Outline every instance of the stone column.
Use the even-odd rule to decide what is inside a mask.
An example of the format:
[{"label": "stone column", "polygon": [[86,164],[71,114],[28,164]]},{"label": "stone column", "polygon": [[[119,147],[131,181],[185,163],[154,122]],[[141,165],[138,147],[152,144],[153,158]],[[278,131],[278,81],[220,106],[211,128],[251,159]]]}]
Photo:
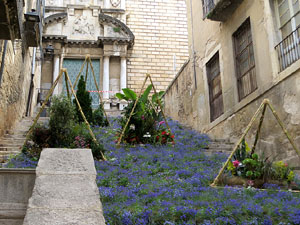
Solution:
[{"label": "stone column", "polygon": [[121,3],[120,7],[121,9],[126,10],[126,1],[125,0],[121,0],[121,1],[120,5]]},{"label": "stone column", "polygon": [[[54,55],[53,66],[53,84],[57,78],[59,74],[60,60],[60,59],[59,55]],[[59,83],[58,83],[53,92],[53,95],[57,95],[59,94],[58,91],[58,87]]]},{"label": "stone column", "polygon": [[104,104],[104,108],[106,109],[110,109],[110,105],[108,101],[109,99],[109,56],[104,56],[103,63],[103,98],[105,103]]},{"label": "stone column", "polygon": [[[121,67],[120,72],[120,90],[121,94],[123,92],[122,89],[127,87],[127,61],[126,57],[121,57],[121,61],[120,62],[121,66],[119,67]],[[121,101],[119,105],[119,109],[122,110],[123,110],[123,109],[127,104],[128,103],[124,102]]]},{"label": "stone column", "polygon": [[104,9],[110,8],[110,4],[109,0],[104,0]]}]

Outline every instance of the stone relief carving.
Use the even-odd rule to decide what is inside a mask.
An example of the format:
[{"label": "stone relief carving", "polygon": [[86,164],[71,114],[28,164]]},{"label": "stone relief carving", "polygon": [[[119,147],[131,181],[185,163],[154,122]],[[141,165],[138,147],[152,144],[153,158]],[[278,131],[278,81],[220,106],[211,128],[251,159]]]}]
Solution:
[{"label": "stone relief carving", "polygon": [[110,0],[112,6],[114,7],[118,7],[120,5],[121,1],[122,0]]},{"label": "stone relief carving", "polygon": [[73,25],[73,29],[72,34],[76,34],[91,35],[93,36],[95,32],[94,27],[95,26],[87,21],[87,18],[88,17],[80,15],[82,16],[76,16],[76,18]]}]

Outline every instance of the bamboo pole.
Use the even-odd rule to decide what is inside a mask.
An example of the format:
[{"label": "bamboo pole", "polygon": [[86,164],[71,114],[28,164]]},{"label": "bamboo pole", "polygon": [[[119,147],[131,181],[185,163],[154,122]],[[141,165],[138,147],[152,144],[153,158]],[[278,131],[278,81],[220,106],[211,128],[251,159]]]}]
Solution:
[{"label": "bamboo pole", "polygon": [[69,91],[69,86],[67,81],[67,77],[65,75],[65,82],[66,88],[68,99],[72,100],[71,99],[71,97]]},{"label": "bamboo pole", "polygon": [[85,65],[87,60],[87,56],[88,56],[90,55],[86,55],[85,60],[82,65],[80,71],[77,76],[74,83],[73,87],[77,88],[76,87],[77,83],[80,76],[83,70],[84,66]]},{"label": "bamboo pole", "polygon": [[225,163],[219,172],[217,176],[213,182],[210,186],[213,187],[215,187],[217,184],[220,178],[220,177],[224,171],[228,164],[231,159],[238,148],[242,141],[245,137],[249,131],[253,124],[257,118],[259,114],[262,110],[265,104],[267,104],[268,100],[266,99],[265,98],[253,116],[246,128],[241,137],[238,141],[233,149],[233,150]]},{"label": "bamboo pole", "polygon": [[[62,69],[65,74],[66,78],[67,77],[72,93],[74,96],[80,112],[84,120],[86,125],[87,125],[89,132],[92,137],[93,141],[98,145],[99,144],[93,132],[90,127],[90,125],[87,120],[83,112],[79,102],[78,100],[75,92],[71,81],[68,75],[68,73],[66,69],[64,68]],[[100,149],[100,153],[103,160],[106,161],[106,159],[104,155]]]},{"label": "bamboo pole", "polygon": [[274,116],[282,129],[284,133],[290,142],[297,154],[300,159],[300,154],[299,150],[295,144],[292,138],[288,132],[285,128],[282,121],[281,120],[278,115],[274,108],[269,101],[267,103]]},{"label": "bamboo pole", "polygon": [[130,114],[128,119],[126,123],[124,128],[123,129],[121,134],[118,140],[117,145],[119,147],[123,136],[126,129],[134,112],[135,109],[138,101],[140,98],[142,94],[142,92],[146,83],[147,80],[149,76],[149,74],[147,74],[142,86],[141,90],[138,97],[136,99],[133,107]]},{"label": "bamboo pole", "polygon": [[[94,71],[94,70],[91,59],[89,56],[89,63],[91,67],[92,73],[94,80],[95,84],[99,97],[102,109],[105,115],[106,119],[107,122],[110,127],[110,121],[109,123],[108,117],[103,105],[103,100],[101,95],[100,92],[99,86],[98,86]],[[87,65],[88,67],[88,62]]]},{"label": "bamboo pole", "polygon": [[86,64],[86,69],[85,82],[87,82],[88,70],[88,61]]},{"label": "bamboo pole", "polygon": [[48,101],[54,90],[54,89],[58,83],[58,82],[61,77],[63,73],[62,69],[61,71],[60,69],[59,75],[56,79],[52,86],[48,92],[48,93],[38,113],[33,122],[33,123],[29,129],[26,135],[25,142],[24,140],[24,145],[26,144],[29,139],[33,129],[36,125],[38,120],[40,117],[40,115],[44,109]]},{"label": "bamboo pole", "polygon": [[149,77],[153,87],[155,94],[157,94],[157,103],[158,103],[161,110],[163,116],[165,120],[166,125],[169,130],[170,134],[171,137],[172,133],[172,132],[170,128],[164,113],[163,110],[161,103],[161,102],[157,93],[156,89],[154,85],[151,77],[149,73],[148,75]]},{"label": "bamboo pole", "polygon": [[255,138],[255,139],[251,152],[252,155],[255,151],[256,146],[259,138],[262,125],[264,118],[265,113],[267,105],[266,103],[263,108],[262,114],[260,119],[259,124]]}]

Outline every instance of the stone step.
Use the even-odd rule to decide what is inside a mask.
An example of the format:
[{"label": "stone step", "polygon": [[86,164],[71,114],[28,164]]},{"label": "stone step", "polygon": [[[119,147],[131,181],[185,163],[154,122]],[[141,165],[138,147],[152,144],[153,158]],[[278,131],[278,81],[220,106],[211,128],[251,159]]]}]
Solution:
[{"label": "stone step", "polygon": [[0,147],[19,147],[23,145],[23,143],[21,142],[17,143],[19,142],[8,142],[4,143],[0,141]]},{"label": "stone step", "polygon": [[0,152],[6,152],[17,151],[21,151],[21,146],[13,147],[3,146],[5,147],[0,147]]},{"label": "stone step", "polygon": [[24,138],[26,137],[26,133],[22,134],[5,134],[4,137],[5,138],[19,139]]}]

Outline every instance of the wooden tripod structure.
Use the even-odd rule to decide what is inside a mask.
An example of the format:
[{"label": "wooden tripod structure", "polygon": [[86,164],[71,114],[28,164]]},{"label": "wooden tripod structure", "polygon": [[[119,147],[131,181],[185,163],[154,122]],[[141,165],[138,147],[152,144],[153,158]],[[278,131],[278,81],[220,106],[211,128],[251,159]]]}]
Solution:
[{"label": "wooden tripod structure", "polygon": [[264,99],[263,101],[257,110],[246,128],[241,137],[237,142],[227,160],[221,169],[211,185],[212,187],[216,187],[218,183],[220,178],[228,164],[237,150],[239,146],[253,125],[255,121],[258,117],[261,112],[261,115],[258,127],[256,134],[254,143],[252,149],[252,153],[254,153],[260,134],[261,129],[264,118],[265,112],[267,107],[269,107],[276,120],[291,144],[293,148],[296,152],[300,160],[300,152],[298,148],[296,147],[295,143],[284,126],[283,123],[268,99]]},{"label": "wooden tripod structure", "polygon": [[[96,78],[90,55],[86,55],[85,60],[82,65],[80,71],[77,76],[76,78],[73,86],[76,87],[78,81],[80,77],[85,65],[86,65],[86,68],[85,81],[87,81],[88,74],[88,70],[89,66],[90,66],[92,73],[93,79],[98,93],[100,101],[100,104],[105,116],[106,120],[109,126],[110,124],[108,117],[105,110],[103,105],[103,101],[102,97],[100,93],[100,91]],[[68,89],[67,92],[68,94]]]},{"label": "wooden tripod structure", "polygon": [[[132,109],[126,124],[125,125],[120,136],[118,140],[117,145],[119,147],[125,132],[125,131],[129,124],[131,118],[134,113],[134,111],[139,100],[140,99],[144,89],[144,87],[148,79],[149,79],[155,94],[157,94],[157,92],[153,82],[150,74],[146,74],[146,76],[145,78],[139,94],[135,101],[134,105]],[[159,106],[166,124],[167,127],[169,131],[170,135],[172,135],[172,133],[167,121],[167,120],[164,113],[162,109],[162,105],[160,100],[158,96],[157,98],[157,102]],[[151,104],[152,107],[155,111],[155,109],[152,103]]]},{"label": "wooden tripod structure", "polygon": [[[24,144],[25,145],[29,139],[32,132],[37,123],[37,122],[49,99],[52,96],[54,89],[57,85],[61,77],[62,77],[64,74],[67,93],[68,98],[71,99],[71,96],[69,91],[69,87],[70,85],[71,92],[75,99],[78,106],[80,112],[82,116],[94,143],[99,144],[91,128],[89,123],[86,118],[83,112],[80,104],[77,98],[76,93],[73,86],[69,76],[66,68],[62,68],[60,71],[58,76],[49,91],[36,117],[35,118],[33,123],[26,135],[26,138]],[[101,156],[104,161],[106,161],[106,159],[102,151],[100,151]]]}]

